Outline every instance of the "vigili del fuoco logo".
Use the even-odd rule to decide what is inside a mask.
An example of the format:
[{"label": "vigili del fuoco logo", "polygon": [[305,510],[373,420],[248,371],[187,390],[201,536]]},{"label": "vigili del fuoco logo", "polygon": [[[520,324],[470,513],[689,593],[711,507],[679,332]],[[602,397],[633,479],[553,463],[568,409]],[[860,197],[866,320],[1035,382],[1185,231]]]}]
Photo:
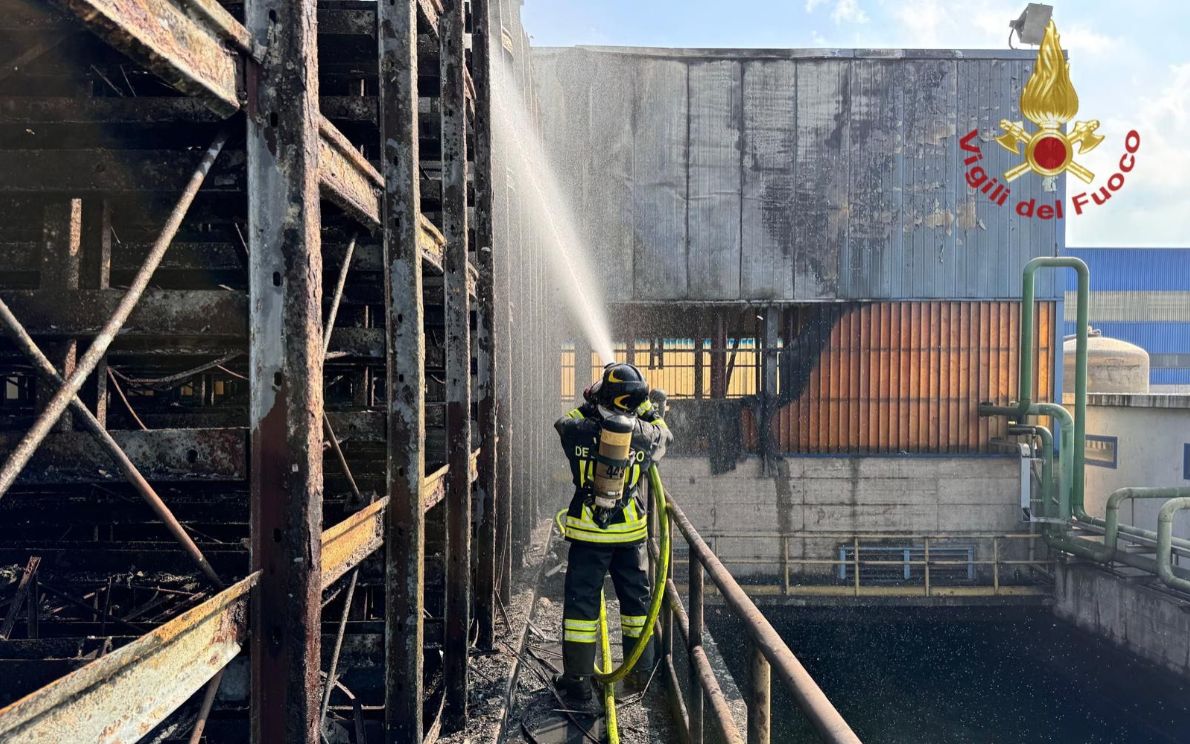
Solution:
[{"label": "vigili del fuoco logo", "polygon": [[[989,173],[980,163],[983,157],[979,144],[979,131],[975,128],[960,139],[960,147],[965,152],[966,180],[970,187],[986,195],[993,204],[1008,207],[1012,192],[1010,184],[1030,172],[1046,180],[1045,190],[1052,191],[1055,178],[1068,172],[1090,186],[1095,183],[1095,174],[1077,161],[1076,156],[1092,151],[1103,142],[1104,136],[1097,134],[1099,120],[1076,121],[1066,132],[1063,127],[1077,115],[1079,104],[1077,93],[1070,79],[1069,64],[1064,57],[1055,23],[1051,19],[1046,28],[1034,69],[1021,94],[1020,107],[1023,116],[1037,128],[1031,131],[1024,123],[1001,120],[998,127],[1004,132],[995,138],[996,143],[1023,159],[998,177]],[[1133,129],[1125,136],[1124,151],[1118,162],[1118,170],[1107,179],[1105,185],[1075,194],[1070,198],[1075,215],[1081,215],[1089,207],[1104,204],[1124,186],[1126,176],[1135,166],[1135,155],[1140,145],[1140,134]],[[1012,207],[1019,216],[1046,220],[1065,217],[1061,198],[1048,205],[1031,198],[1015,201]]]}]

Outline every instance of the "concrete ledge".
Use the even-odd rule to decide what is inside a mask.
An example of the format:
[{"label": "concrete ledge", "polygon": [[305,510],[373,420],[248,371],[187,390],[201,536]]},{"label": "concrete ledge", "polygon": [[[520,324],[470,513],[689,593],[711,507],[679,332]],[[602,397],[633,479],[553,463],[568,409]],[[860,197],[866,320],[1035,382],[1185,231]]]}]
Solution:
[{"label": "concrete ledge", "polygon": [[[1190,395],[1158,394],[1124,394],[1090,393],[1088,399],[1088,406],[1175,409],[1190,409]],[[1069,396],[1071,404],[1074,396]]]},{"label": "concrete ledge", "polygon": [[1124,649],[1190,680],[1190,602],[1154,585],[1158,580],[1150,577],[1127,577],[1100,567],[1081,563],[1059,563],[1056,568],[1056,599],[1054,610],[1056,615],[1086,630],[1109,640]]}]

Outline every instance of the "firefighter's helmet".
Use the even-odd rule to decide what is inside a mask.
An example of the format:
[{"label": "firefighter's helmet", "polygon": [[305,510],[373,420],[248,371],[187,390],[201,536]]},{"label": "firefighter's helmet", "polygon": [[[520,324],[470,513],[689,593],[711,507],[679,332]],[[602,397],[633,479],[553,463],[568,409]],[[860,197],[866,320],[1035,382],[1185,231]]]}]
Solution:
[{"label": "firefighter's helmet", "polygon": [[614,363],[605,366],[601,379],[591,390],[591,396],[597,404],[616,411],[633,413],[648,399],[650,388],[643,374],[636,366],[626,363]]}]

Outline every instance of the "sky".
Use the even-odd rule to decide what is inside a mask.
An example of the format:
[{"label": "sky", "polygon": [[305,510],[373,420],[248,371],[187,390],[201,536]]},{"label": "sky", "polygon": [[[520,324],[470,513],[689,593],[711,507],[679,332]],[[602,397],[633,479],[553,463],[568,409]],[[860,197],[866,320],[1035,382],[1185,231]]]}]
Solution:
[{"label": "sky", "polygon": [[[1097,174],[1096,187],[1115,171],[1127,131],[1135,129],[1142,135],[1135,168],[1109,203],[1067,221],[1067,245],[1190,246],[1190,43],[1190,4],[1182,0],[1059,0],[1051,2],[1062,45],[1069,54],[1072,78],[1081,102],[1077,120],[1099,119],[1105,140],[1096,150],[1077,159]],[[1028,3],[1022,0],[678,0],[524,0],[523,21],[536,46],[603,45],[699,47],[822,48],[914,48],[1005,49],[1008,43],[1008,21],[1016,18]],[[1081,182],[1068,183],[1069,194]]]}]

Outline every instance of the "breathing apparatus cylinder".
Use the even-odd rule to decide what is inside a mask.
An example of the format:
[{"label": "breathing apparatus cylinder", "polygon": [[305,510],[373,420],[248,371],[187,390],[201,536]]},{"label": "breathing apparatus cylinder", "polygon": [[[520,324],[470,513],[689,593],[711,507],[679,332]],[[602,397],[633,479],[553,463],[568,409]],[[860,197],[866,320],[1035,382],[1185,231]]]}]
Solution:
[{"label": "breathing apparatus cylinder", "polygon": [[613,415],[602,420],[600,437],[592,488],[594,503],[592,517],[601,528],[606,527],[614,510],[623,495],[626,469],[629,463],[630,448],[634,426],[631,418],[624,415]]}]

